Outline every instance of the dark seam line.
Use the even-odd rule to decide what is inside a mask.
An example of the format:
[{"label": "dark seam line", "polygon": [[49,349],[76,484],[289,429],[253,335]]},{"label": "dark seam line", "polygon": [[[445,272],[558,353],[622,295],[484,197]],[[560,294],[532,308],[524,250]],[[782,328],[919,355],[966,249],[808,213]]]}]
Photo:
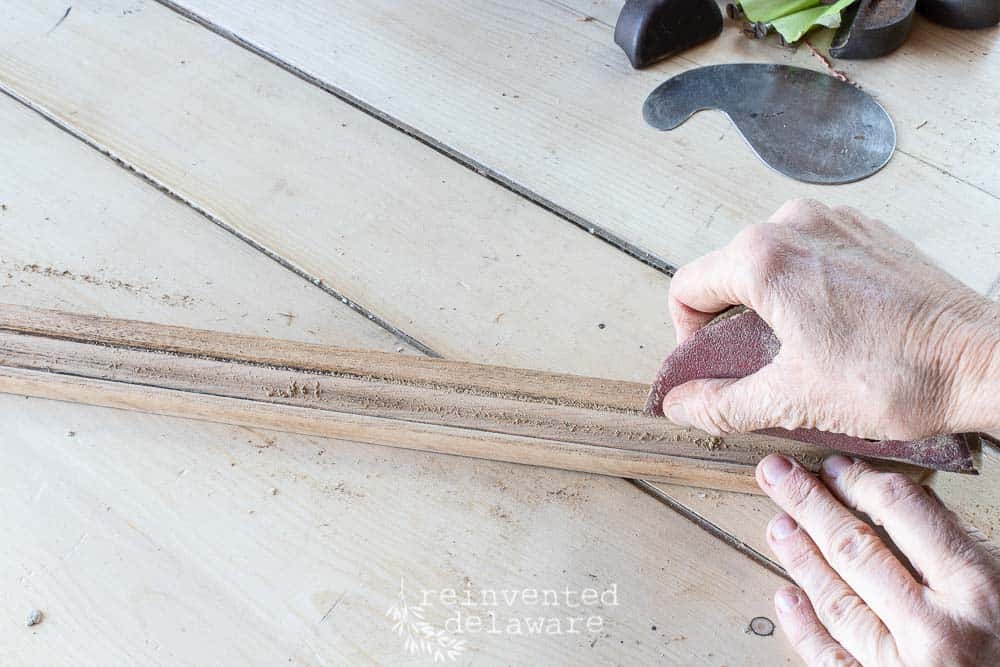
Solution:
[{"label": "dark seam line", "polygon": [[202,17],[170,0],[155,0],[160,4],[184,18],[198,24],[293,75],[301,80],[330,94],[367,115],[408,136],[438,153],[556,216],[580,228],[606,243],[658,271],[672,277],[677,268],[652,253],[597,225],[510,179],[480,162],[436,140],[429,135],[380,110],[345,91],[305,71],[269,52],[237,34]]},{"label": "dark seam line", "polygon": [[915,160],[962,184],[972,188],[988,196],[993,199],[1000,201],[1000,196],[964,179],[955,175],[946,169],[930,162],[916,155],[896,147],[896,152]]},{"label": "dark seam line", "polygon": [[771,572],[791,582],[791,578],[781,566],[752,547],[717,525],[673,498],[646,480],[631,479],[630,482],[638,488],[734,549]]},{"label": "dark seam line", "polygon": [[[468,156],[447,146],[421,131],[282,59],[235,33],[170,0],[155,0],[161,5],[277,66],[307,83],[323,90],[371,117],[403,133],[435,151],[585,231],[645,264],[671,277],[676,273],[676,267],[653,254],[594,224],[506,177]],[[627,480],[711,534],[779,576],[792,581],[781,566],[707,519],[673,499],[645,480]],[[897,151],[995,199],[1000,197],[910,153],[897,148]],[[573,13],[579,12],[555,0],[545,0],[550,4]],[[580,14],[608,28],[613,27],[594,17]]]},{"label": "dark seam line", "polygon": [[117,155],[107,148],[93,141],[89,137],[1,83],[0,91],[4,94],[36,113],[56,127],[95,150],[119,166],[153,187],[160,192],[191,209],[209,221],[301,278],[306,280],[327,294],[334,297],[357,314],[364,317],[404,342],[430,357],[441,358],[439,353],[409,334],[395,326],[357,302],[347,297],[328,285],[320,278],[315,277],[283,257],[227,223],[194,202],[182,196],[167,186]]},{"label": "dark seam line", "polygon": [[[466,155],[436,141],[428,135],[281,59],[234,33],[205,19],[170,0],[156,0],[159,4],[277,66],[309,84],[317,87],[382,123],[407,135],[431,149],[583,230],[656,270],[672,277],[676,271],[676,266],[596,225],[513,181]],[[40,115],[54,125],[92,148],[166,195],[194,210],[210,221],[300,277],[337,299],[358,313],[428,356],[442,358],[434,350],[343,295],[282,257],[135,167],[112,152],[38,107],[29,100],[0,85],[0,91]],[[704,517],[671,498],[653,485],[643,480],[626,480],[715,537],[779,576],[791,580],[779,565]]]}]

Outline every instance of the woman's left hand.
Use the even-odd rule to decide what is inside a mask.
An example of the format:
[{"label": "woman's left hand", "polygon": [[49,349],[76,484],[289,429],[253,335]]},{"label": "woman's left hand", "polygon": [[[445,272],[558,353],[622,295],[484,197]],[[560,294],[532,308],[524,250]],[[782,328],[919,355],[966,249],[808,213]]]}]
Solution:
[{"label": "woman's left hand", "polygon": [[[757,480],[763,490],[784,510],[769,523],[767,537],[770,546],[797,585],[779,590],[774,598],[780,626],[808,665],[1000,665],[1000,549],[975,529],[967,526],[932,493],[901,474],[879,472],[864,463],[838,455],[826,459],[820,479],[790,458],[772,454],[757,466]],[[863,512],[882,527],[919,575],[915,577],[868,524],[856,517],[852,510]]]}]

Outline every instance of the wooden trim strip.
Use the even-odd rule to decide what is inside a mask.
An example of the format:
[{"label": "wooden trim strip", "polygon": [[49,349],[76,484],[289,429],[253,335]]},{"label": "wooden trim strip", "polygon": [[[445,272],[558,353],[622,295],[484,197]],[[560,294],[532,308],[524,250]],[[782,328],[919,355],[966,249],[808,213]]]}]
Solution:
[{"label": "wooden trim strip", "polygon": [[[788,453],[815,469],[828,451],[811,445],[753,434],[718,438],[641,414],[646,388],[635,383],[333,347],[5,305],[0,305],[0,392],[349,440],[358,442],[719,489],[758,493],[752,470],[759,459],[775,450]],[[920,468],[881,461],[879,466],[920,474]]]}]

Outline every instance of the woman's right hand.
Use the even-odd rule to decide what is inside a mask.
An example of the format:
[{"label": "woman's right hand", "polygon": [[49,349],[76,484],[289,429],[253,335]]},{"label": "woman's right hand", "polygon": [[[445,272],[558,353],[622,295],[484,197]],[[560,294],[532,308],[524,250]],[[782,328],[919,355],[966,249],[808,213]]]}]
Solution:
[{"label": "woman's right hand", "polygon": [[670,286],[670,308],[680,343],[730,305],[744,305],[754,310],[771,326],[781,343],[780,352],[770,364],[746,378],[696,380],[674,388],[664,399],[664,413],[675,422],[719,435],[778,427],[789,429],[810,428],[874,439],[917,440],[934,434],[1000,429],[1000,308],[933,264],[910,243],[883,224],[848,208],[830,208],[809,199],[787,202],[767,223],[748,226],[730,244],[679,269]]}]

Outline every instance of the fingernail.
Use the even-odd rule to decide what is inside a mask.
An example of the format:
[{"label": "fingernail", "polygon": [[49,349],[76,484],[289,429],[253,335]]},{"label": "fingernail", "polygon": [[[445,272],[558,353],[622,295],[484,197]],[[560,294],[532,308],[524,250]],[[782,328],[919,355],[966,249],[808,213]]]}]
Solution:
[{"label": "fingernail", "polygon": [[828,476],[835,479],[845,470],[853,464],[854,460],[848,457],[837,454],[829,457],[825,459],[822,465],[823,472]]},{"label": "fingernail", "polygon": [[770,528],[771,535],[776,539],[780,540],[785,538],[794,532],[798,527],[796,522],[788,515],[782,514],[772,521]]},{"label": "fingernail", "polygon": [[784,456],[772,454],[764,459],[760,464],[763,476],[766,482],[772,485],[779,483],[792,470],[792,464],[790,460]]},{"label": "fingernail", "polygon": [[675,424],[681,426],[690,426],[686,411],[682,405],[678,403],[676,403],[667,407],[667,417]]},{"label": "fingernail", "polygon": [[793,589],[780,589],[775,595],[775,604],[778,611],[782,613],[789,613],[795,610],[800,601],[798,592]]}]

